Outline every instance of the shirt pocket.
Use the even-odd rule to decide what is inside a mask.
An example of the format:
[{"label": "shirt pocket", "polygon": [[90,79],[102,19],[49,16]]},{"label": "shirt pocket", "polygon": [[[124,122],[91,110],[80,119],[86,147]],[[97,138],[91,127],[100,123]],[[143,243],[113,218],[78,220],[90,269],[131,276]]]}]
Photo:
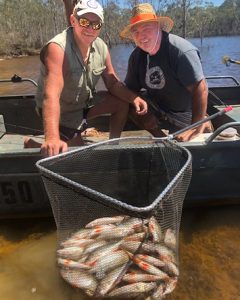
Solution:
[{"label": "shirt pocket", "polygon": [[100,67],[94,68],[92,71],[92,80],[93,86],[94,88],[97,83],[101,75],[106,68],[106,66],[102,66]]}]

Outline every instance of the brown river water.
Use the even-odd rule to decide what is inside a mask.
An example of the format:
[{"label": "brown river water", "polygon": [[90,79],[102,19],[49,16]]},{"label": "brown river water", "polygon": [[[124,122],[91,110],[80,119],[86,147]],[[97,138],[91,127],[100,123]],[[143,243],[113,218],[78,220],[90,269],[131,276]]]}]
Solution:
[{"label": "brown river water", "polygon": [[[179,251],[180,255],[180,275],[176,290],[166,299],[177,300],[216,300],[220,299],[229,300],[240,300],[240,229],[239,206],[225,207],[198,209],[184,209],[181,222]],[[38,219],[34,220],[0,220],[0,299],[9,300],[27,300],[31,299],[46,300],[63,300],[86,299],[62,280],[59,275],[57,267],[55,254],[57,237],[55,225],[53,219]]]},{"label": "brown river water", "polygon": [[[165,299],[175,300],[240,300],[240,206],[224,206],[207,208],[184,209],[181,223],[179,248],[180,258],[180,277],[176,288],[172,294]],[[86,299],[77,291],[69,286],[60,278],[56,264],[55,254],[57,237],[54,220],[49,218],[40,219],[8,220],[0,220],[0,300],[27,300],[31,299],[42,300],[65,300]],[[16,73],[24,77],[29,77],[36,80],[38,75],[38,57],[24,58],[0,61],[0,78],[9,78]],[[0,88],[1,94],[12,94],[16,92],[16,88],[5,84],[4,88]],[[26,87],[20,86],[21,91],[34,92],[35,88],[28,84]]]}]

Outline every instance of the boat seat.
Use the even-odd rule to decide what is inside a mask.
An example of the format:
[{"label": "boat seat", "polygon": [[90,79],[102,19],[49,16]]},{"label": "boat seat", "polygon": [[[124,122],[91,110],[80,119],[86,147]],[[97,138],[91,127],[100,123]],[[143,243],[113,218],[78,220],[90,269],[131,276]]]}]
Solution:
[{"label": "boat seat", "polygon": [[4,121],[3,115],[0,115],[0,140],[6,133],[6,129]]},{"label": "boat seat", "polygon": [[[227,113],[226,114],[227,119],[229,119],[228,122],[240,122],[240,105],[231,105],[233,108],[233,110]],[[218,111],[220,111],[226,107],[222,105],[216,106],[218,105],[214,106],[214,108]]]}]

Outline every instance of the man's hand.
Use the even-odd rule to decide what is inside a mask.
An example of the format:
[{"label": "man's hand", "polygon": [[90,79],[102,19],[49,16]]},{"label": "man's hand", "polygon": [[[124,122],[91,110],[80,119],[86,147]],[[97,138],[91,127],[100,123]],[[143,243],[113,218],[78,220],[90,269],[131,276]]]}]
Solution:
[{"label": "man's hand", "polygon": [[204,123],[197,127],[192,129],[190,129],[180,134],[176,137],[176,140],[180,142],[185,142],[190,140],[196,137],[202,133],[207,132],[212,132],[212,127],[211,122],[207,121],[209,122]]},{"label": "man's hand", "polygon": [[190,140],[194,138],[202,133],[198,128],[193,128],[195,129],[191,129],[184,132],[180,134],[176,137],[176,140],[180,142],[185,142]]},{"label": "man's hand", "polygon": [[143,115],[147,113],[148,111],[148,105],[146,101],[139,97],[138,96],[135,100],[134,98],[133,104],[136,110],[136,113],[139,115]]},{"label": "man's hand", "polygon": [[68,146],[67,143],[59,139],[55,139],[57,140],[52,140],[46,141],[42,144],[41,148],[41,152],[43,156],[47,157],[48,156],[52,156],[56,155],[60,153],[66,152],[68,150]]}]

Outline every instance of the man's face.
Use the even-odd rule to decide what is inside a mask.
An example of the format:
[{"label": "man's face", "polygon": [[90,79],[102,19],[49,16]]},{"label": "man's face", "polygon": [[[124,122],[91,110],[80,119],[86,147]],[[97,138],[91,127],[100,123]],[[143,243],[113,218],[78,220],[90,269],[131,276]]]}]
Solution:
[{"label": "man's face", "polygon": [[157,45],[156,41],[158,37],[159,29],[160,31],[158,22],[148,22],[146,23],[138,24],[132,27],[131,32],[135,44],[143,50],[151,54],[151,53]]},{"label": "man's face", "polygon": [[101,22],[100,18],[96,15],[92,13],[86,13],[79,18],[79,20],[76,19],[76,23],[75,30],[76,35],[78,36],[81,41],[87,45],[91,44],[96,38],[99,35],[101,26]]}]

